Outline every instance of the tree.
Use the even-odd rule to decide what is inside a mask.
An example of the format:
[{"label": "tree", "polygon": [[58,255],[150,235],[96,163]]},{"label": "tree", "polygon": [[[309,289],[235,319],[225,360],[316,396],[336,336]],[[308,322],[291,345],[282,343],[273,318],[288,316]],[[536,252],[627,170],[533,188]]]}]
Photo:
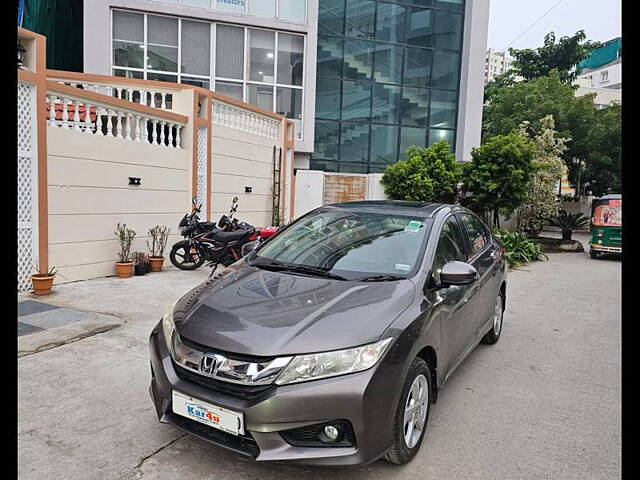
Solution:
[{"label": "tree", "polygon": [[[586,191],[591,191],[594,195],[599,196],[611,193],[621,193],[621,186],[622,151],[621,144],[621,104],[615,104],[596,111],[587,137],[584,139],[588,152],[584,158],[586,167],[581,174],[581,183],[586,186]],[[571,165],[569,178],[574,185],[578,175],[577,166]]]},{"label": "tree", "polygon": [[587,58],[592,50],[601,46],[600,42],[586,41],[586,34],[582,29],[570,37],[564,36],[556,43],[555,32],[550,32],[545,36],[543,46],[535,49],[509,49],[510,55],[514,58],[513,69],[526,80],[548,76],[553,69],[558,71],[560,79],[564,83],[569,84],[573,82],[577,75],[575,68],[579,62]]},{"label": "tree", "polygon": [[[489,139],[479,147],[471,151],[472,161],[464,165],[462,180],[463,204],[482,216],[484,220],[495,225],[499,227],[499,213],[509,214],[522,204],[525,198],[529,182],[533,173],[532,159],[535,152],[535,144],[516,130],[506,135],[498,135]],[[489,213],[493,213],[492,222],[489,222]]]},{"label": "tree", "polygon": [[397,162],[387,167],[381,181],[385,188],[385,193],[393,199],[415,201],[428,201],[446,203],[454,203],[456,199],[457,187],[460,178],[461,168],[454,155],[450,153],[448,142],[444,140],[425,148],[409,147],[407,154],[407,160]]},{"label": "tree", "polygon": [[[554,217],[558,214],[559,201],[554,187],[557,181],[565,176],[567,172],[567,168],[561,156],[567,148],[565,144],[569,139],[557,138],[553,116],[549,115],[541,120],[541,127],[539,133],[533,136],[535,151],[532,161],[534,172],[528,187],[522,204],[516,209],[517,231],[525,232],[532,236],[537,237],[548,219]],[[529,122],[523,122],[519,132],[526,137],[531,137]]]}]

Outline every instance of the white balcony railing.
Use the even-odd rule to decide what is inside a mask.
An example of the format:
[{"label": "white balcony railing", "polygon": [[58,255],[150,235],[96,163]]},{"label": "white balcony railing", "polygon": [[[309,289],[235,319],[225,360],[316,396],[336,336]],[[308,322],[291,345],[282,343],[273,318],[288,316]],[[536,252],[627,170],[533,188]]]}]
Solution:
[{"label": "white balcony railing", "polygon": [[146,111],[140,111],[133,106],[129,108],[109,103],[108,98],[102,101],[84,96],[81,89],[75,94],[70,92],[68,88],[56,93],[55,88],[48,88],[47,96],[48,125],[87,134],[111,137],[128,141],[139,142],[171,148],[182,148],[181,137],[181,131],[185,123]]},{"label": "white balcony railing", "polygon": [[268,138],[277,139],[280,125],[280,121],[262,114],[258,113],[218,100],[212,101],[213,117],[213,122],[217,124]]},{"label": "white balcony railing", "polygon": [[52,75],[51,79],[61,84],[71,86],[79,89],[97,93],[125,100],[142,105],[165,110],[173,111],[173,93],[169,90],[151,86],[152,85],[140,86],[130,85],[124,86],[120,83],[98,82],[80,81],[76,79],[66,78],[62,75]]}]

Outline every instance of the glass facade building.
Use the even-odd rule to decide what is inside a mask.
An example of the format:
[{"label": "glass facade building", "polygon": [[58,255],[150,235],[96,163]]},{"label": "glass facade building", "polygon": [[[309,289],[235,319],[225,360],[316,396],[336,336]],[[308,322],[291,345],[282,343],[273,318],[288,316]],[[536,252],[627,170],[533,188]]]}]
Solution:
[{"label": "glass facade building", "polygon": [[315,146],[310,169],[349,173],[382,173],[388,164],[404,158],[409,146],[425,146],[444,139],[448,141],[452,150],[455,145],[465,0],[408,0],[404,1],[350,0],[319,0],[315,137]]}]

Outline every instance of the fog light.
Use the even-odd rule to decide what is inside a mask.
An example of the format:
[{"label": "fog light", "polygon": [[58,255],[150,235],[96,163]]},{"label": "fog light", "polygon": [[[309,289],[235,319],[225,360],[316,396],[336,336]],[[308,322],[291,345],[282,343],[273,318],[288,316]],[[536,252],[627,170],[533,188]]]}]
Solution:
[{"label": "fog light", "polygon": [[339,430],[335,426],[329,425],[324,427],[324,432],[327,438],[331,441],[335,441],[338,439],[339,435]]}]

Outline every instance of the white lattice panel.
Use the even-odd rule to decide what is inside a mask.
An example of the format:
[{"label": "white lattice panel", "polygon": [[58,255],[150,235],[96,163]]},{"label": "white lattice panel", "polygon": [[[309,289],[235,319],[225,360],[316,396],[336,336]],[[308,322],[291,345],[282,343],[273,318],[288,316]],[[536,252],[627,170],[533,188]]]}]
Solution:
[{"label": "white lattice panel", "polygon": [[17,236],[18,234],[18,269],[17,282],[18,291],[29,291],[31,287],[31,281],[29,276],[32,272],[35,261],[33,253],[33,228],[18,228]]},{"label": "white lattice panel", "polygon": [[37,252],[35,248],[36,230],[36,191],[35,187],[37,175],[36,167],[35,108],[35,87],[29,84],[18,83],[17,140],[18,149],[17,166],[18,174],[17,183],[17,208],[18,230],[17,234],[18,246],[17,254],[18,261],[17,286],[19,291],[28,291],[31,287],[30,275],[37,260]]},{"label": "white lattice panel", "polygon": [[206,179],[207,163],[207,129],[204,127],[198,127],[198,139],[197,184],[197,191],[198,203],[201,203],[205,209],[205,219],[206,217],[207,193],[207,183]]}]

